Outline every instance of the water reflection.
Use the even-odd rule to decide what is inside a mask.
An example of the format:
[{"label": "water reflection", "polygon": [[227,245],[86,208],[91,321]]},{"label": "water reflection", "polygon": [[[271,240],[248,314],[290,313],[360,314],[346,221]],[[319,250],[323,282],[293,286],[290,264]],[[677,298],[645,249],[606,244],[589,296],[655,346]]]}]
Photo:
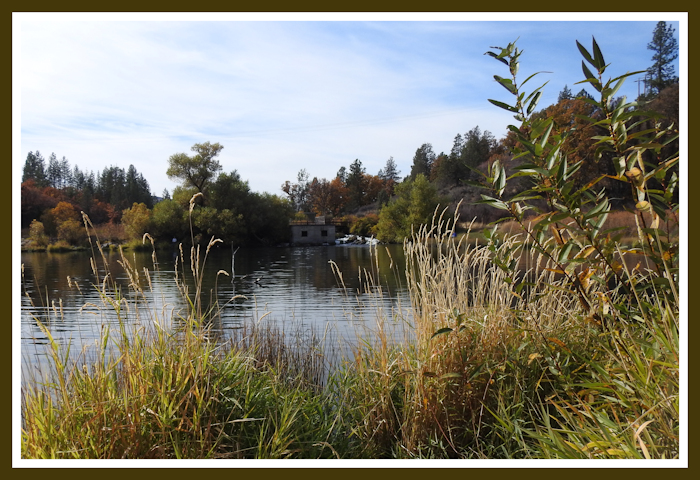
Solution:
[{"label": "water reflection", "polygon": [[[409,300],[403,282],[404,263],[402,246],[378,246],[374,257],[367,246],[238,249],[234,256],[231,247],[220,246],[209,253],[202,274],[202,307],[219,306],[220,314],[212,317],[215,329],[224,335],[247,321],[261,319],[296,328],[314,327],[317,332],[325,332],[332,325],[333,336],[352,342],[357,333],[358,323],[374,322],[378,311],[390,318],[407,315]],[[159,253],[155,263],[150,253],[126,253],[126,263],[117,252],[106,253],[106,263],[99,256],[93,267],[90,253],[22,253],[21,260],[24,266],[21,323],[21,345],[24,368],[40,369],[46,362],[48,338],[38,325],[37,320],[45,324],[58,344],[66,346],[70,341],[72,354],[77,356],[85,345],[95,345],[106,327],[118,333],[120,320],[130,326],[161,324],[186,315],[188,305],[180,287],[186,286],[192,299],[195,291],[190,265],[189,252],[185,252],[185,263],[177,262],[179,286],[174,273],[178,251]],[[101,293],[105,277],[116,282],[122,299],[118,301],[119,314],[110,302],[116,302],[114,296]],[[136,293],[130,284],[138,284],[143,293]],[[370,278],[376,288],[365,288]],[[332,265],[337,265],[337,276]]]}]

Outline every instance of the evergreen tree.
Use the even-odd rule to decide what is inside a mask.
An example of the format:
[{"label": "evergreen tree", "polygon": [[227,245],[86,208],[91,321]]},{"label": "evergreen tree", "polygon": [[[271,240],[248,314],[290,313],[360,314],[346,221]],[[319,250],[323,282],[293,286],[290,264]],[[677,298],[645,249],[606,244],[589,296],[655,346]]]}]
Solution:
[{"label": "evergreen tree", "polygon": [[462,151],[464,144],[462,136],[458,133],[455,137],[453,142],[453,146],[450,153],[450,157],[455,158],[460,158],[462,153]]},{"label": "evergreen tree", "polygon": [[579,99],[594,99],[594,97],[588,93],[585,89],[582,88],[574,97],[574,98]]},{"label": "evergreen tree", "polygon": [[61,188],[62,178],[62,174],[60,162],[58,160],[55,153],[52,153],[49,158],[46,174],[48,186],[57,189]]},{"label": "evergreen tree", "polygon": [[462,153],[462,159],[465,164],[473,168],[475,168],[487,161],[490,153],[496,144],[495,137],[488,131],[481,132],[477,125],[464,136],[464,145]]},{"label": "evergreen tree", "polygon": [[452,148],[449,155],[441,165],[441,171],[439,177],[441,177],[440,184],[445,185],[452,185],[456,186],[460,184],[462,180],[469,179],[469,171],[464,160],[465,144],[465,137],[457,133],[454,139]]},{"label": "evergreen tree", "polygon": [[565,85],[563,90],[559,93],[557,101],[557,103],[561,102],[563,100],[569,100],[574,98],[571,91],[568,87],[568,85]]},{"label": "evergreen tree", "polygon": [[354,209],[366,204],[365,200],[366,184],[365,169],[359,159],[356,159],[350,166],[349,173],[346,179],[346,186],[349,192],[349,208]]},{"label": "evergreen tree", "polygon": [[23,170],[22,182],[32,179],[37,187],[43,187],[47,185],[44,159],[38,150],[35,152],[29,152],[27,156]]},{"label": "evergreen tree", "polygon": [[399,175],[400,172],[397,168],[397,166],[392,156],[388,159],[384,168],[380,170],[378,176],[383,180],[388,182],[389,181],[398,182],[400,178]]},{"label": "evergreen tree", "polygon": [[415,179],[419,174],[423,174],[426,178],[430,178],[431,169],[436,158],[435,154],[430,143],[426,143],[417,149],[413,159],[413,162],[410,175],[411,179]]},{"label": "evergreen tree", "polygon": [[70,175],[71,180],[70,187],[78,191],[79,191],[84,187],[85,181],[85,173],[81,171],[77,165],[75,165],[72,172],[71,177]]},{"label": "evergreen tree", "polygon": [[347,179],[347,171],[345,167],[341,166],[337,173],[336,178],[337,178],[344,184],[346,183]]},{"label": "evergreen tree", "polygon": [[654,29],[652,41],[646,47],[655,52],[652,58],[654,63],[647,71],[651,77],[650,86],[653,94],[657,94],[667,86],[676,81],[675,70],[672,62],[678,58],[678,45],[676,40],[673,35],[675,29],[661,20]]},{"label": "evergreen tree", "polygon": [[64,155],[59,163],[60,175],[60,188],[66,188],[72,185],[73,180],[72,179],[72,173],[69,162]]},{"label": "evergreen tree", "polygon": [[127,170],[125,179],[127,184],[125,185],[127,200],[127,204],[140,203],[144,203],[148,208],[152,208],[153,202],[149,184],[142,174],[138,173],[132,163]]}]

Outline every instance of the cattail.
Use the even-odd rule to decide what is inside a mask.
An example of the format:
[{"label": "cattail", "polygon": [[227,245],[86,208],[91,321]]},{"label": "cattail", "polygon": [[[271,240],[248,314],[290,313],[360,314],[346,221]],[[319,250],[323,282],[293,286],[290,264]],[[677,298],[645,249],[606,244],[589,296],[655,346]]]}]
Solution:
[{"label": "cattail", "polygon": [[199,197],[203,197],[203,195],[200,191],[192,196],[189,202],[189,212],[191,213],[193,210],[195,203],[195,199]]}]

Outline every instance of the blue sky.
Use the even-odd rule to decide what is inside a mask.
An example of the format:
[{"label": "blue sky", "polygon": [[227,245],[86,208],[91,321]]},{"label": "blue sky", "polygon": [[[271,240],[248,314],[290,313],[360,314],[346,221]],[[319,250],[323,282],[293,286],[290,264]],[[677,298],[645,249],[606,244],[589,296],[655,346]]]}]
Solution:
[{"label": "blue sky", "polygon": [[[413,154],[424,143],[431,143],[435,152],[450,151],[455,135],[478,126],[500,139],[513,117],[488,103],[487,98],[509,101],[509,94],[492,79],[494,74],[507,76],[506,67],[484,54],[493,45],[503,46],[517,38],[522,54],[520,80],[537,71],[548,71],[528,83],[531,88],[549,80],[539,106],[551,105],[566,84],[575,93],[582,89],[581,57],[576,48],[576,39],[589,48],[594,35],[614,76],[650,67],[652,52],[646,48],[658,20],[665,20],[675,27],[682,58],[687,55],[687,17],[676,14],[616,14],[613,22],[610,14],[546,14],[547,21],[516,21],[542,18],[542,14],[498,15],[511,21],[492,21],[496,15],[474,14],[259,15],[255,16],[176,14],[14,14],[13,97],[15,101],[14,116],[13,174],[19,179],[27,152],[39,150],[46,159],[53,152],[80,168],[97,171],[113,164],[125,168],[132,164],[146,177],[155,195],[178,185],[165,176],[169,156],[189,149],[195,143],[218,142],[225,146],[219,158],[225,172],[236,169],[255,191],[281,194],[280,185],[304,168],[314,177],[333,179],[339,168],[360,159],[368,173],[376,174],[392,156],[403,176],[409,173]],[[634,99],[638,88],[632,77],[619,93]],[[683,62],[676,64],[676,74],[685,75]]]}]

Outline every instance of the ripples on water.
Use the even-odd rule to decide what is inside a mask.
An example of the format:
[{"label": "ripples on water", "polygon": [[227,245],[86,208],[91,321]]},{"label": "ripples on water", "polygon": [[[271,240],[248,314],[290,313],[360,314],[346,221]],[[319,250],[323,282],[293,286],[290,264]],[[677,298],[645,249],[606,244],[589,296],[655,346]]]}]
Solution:
[{"label": "ripples on water", "polygon": [[[389,319],[389,323],[397,325],[407,318],[410,304],[404,282],[404,261],[401,246],[378,246],[375,258],[367,246],[332,246],[321,247],[239,249],[233,257],[231,249],[223,248],[210,252],[204,270],[202,297],[205,307],[218,302],[220,309],[213,324],[215,331],[227,338],[246,321],[267,322],[285,331],[312,330],[317,337],[324,337],[328,347],[345,349],[356,342],[358,335],[370,335],[378,317]],[[129,279],[116,252],[107,254],[107,266],[97,262],[101,282],[108,268],[118,285],[123,298],[119,316],[101,293],[90,265],[90,254],[82,252],[60,253],[22,253],[21,260],[24,266],[21,318],[21,347],[24,375],[44,369],[47,363],[49,339],[34,319],[43,322],[59,345],[71,347],[71,357],[76,358],[84,346],[96,346],[104,328],[109,328],[112,335],[119,334],[119,317],[125,326],[147,327],[156,322],[163,324],[187,315],[187,304],[177,286],[174,272],[176,251],[169,254],[160,252],[155,266],[150,253],[125,253],[129,264],[138,272],[145,299],[128,287]],[[195,290],[187,257],[185,271],[179,270],[179,280],[185,279],[191,296]],[[217,273],[222,269],[231,275],[232,263],[235,269],[233,277]],[[149,271],[151,289],[143,271],[144,267]],[[335,274],[331,264],[336,264],[342,278]],[[367,289],[368,279],[374,285]]]}]

